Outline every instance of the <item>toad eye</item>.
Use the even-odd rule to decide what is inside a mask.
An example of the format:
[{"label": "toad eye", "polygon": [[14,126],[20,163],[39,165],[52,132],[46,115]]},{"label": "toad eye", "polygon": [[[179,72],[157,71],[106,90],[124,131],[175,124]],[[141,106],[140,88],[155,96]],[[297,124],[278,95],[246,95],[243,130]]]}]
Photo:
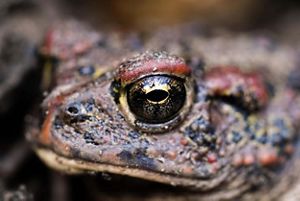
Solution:
[{"label": "toad eye", "polygon": [[189,110],[194,99],[194,83],[191,77],[191,70],[182,59],[176,56],[170,55],[165,52],[146,52],[127,60],[120,64],[116,72],[114,81],[112,84],[112,94],[121,111],[130,125],[145,132],[155,133],[167,131],[178,125],[182,121]]},{"label": "toad eye", "polygon": [[161,75],[156,75],[143,78],[137,81],[129,86],[127,92],[127,100],[130,110],[135,114],[136,118],[142,121],[149,123],[161,123],[166,122],[173,118],[179,111],[183,106],[185,102],[186,98],[186,92],[183,79],[178,78],[169,76]]}]

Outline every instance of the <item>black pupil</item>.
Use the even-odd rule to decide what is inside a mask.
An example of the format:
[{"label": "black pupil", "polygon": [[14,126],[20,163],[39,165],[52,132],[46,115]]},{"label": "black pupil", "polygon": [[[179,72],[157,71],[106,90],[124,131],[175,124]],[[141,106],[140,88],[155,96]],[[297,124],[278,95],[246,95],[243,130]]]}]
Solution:
[{"label": "black pupil", "polygon": [[168,92],[164,90],[157,89],[155,90],[154,90],[146,94],[146,97],[149,101],[158,102],[165,100],[169,95],[169,93]]},{"label": "black pupil", "polygon": [[131,111],[139,121],[150,123],[161,123],[166,122],[174,118],[178,113],[183,106],[185,102],[186,98],[186,92],[184,84],[184,80],[178,78],[165,75],[154,75],[143,78],[128,86],[127,91],[127,100],[129,107]]}]

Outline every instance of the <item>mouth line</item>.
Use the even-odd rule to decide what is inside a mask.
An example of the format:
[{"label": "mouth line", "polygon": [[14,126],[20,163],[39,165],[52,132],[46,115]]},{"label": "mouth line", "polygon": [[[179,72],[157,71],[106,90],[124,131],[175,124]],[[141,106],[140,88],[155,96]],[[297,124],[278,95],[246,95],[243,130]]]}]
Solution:
[{"label": "mouth line", "polygon": [[130,167],[113,165],[113,164],[98,163],[76,159],[72,159],[58,154],[51,150],[44,148],[39,147],[34,149],[35,150],[40,159],[44,161],[48,166],[56,170],[69,174],[94,173],[107,173],[121,176],[125,176],[143,180],[147,182],[159,184],[169,186],[173,188],[180,188],[185,189],[192,192],[197,191],[207,191],[212,189],[217,186],[223,179],[227,177],[227,174],[220,175],[220,177],[214,178],[208,180],[189,178],[176,175],[165,174],[157,172]]}]

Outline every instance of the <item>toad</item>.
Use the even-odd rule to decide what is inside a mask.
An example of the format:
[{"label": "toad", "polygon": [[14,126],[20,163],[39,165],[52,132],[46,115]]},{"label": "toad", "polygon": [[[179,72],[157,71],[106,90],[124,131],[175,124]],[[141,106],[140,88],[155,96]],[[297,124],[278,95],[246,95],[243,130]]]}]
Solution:
[{"label": "toad", "polygon": [[[56,24],[48,33],[41,51],[45,58],[45,75],[42,84],[47,93],[41,105],[42,115],[29,126],[27,138],[40,158],[50,167],[69,174],[93,173],[104,172],[147,180],[172,186],[175,192],[167,192],[162,196],[145,197],[144,200],[193,200],[197,201],[244,200],[297,200],[294,194],[297,190],[299,159],[299,149],[298,142],[300,111],[299,82],[297,76],[297,56],[293,50],[262,36],[251,36],[243,35],[233,36],[225,34],[210,36],[201,33],[201,28],[191,26],[167,29],[147,35],[128,33],[105,33],[90,30],[80,23],[72,21]],[[177,188],[183,189],[178,193]]]}]

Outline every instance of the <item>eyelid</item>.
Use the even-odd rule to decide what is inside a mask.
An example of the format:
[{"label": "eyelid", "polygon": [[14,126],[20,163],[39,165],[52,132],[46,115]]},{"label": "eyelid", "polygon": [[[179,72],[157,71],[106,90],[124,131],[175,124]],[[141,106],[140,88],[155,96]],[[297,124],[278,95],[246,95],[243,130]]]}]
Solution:
[{"label": "eyelid", "polygon": [[183,78],[191,75],[191,71],[190,67],[186,65],[185,61],[181,58],[173,55],[169,55],[168,53],[164,52],[152,52],[148,51],[138,55],[121,63],[117,69],[115,79],[120,81],[123,87],[143,77],[148,75],[159,74],[165,74],[172,75]]}]

